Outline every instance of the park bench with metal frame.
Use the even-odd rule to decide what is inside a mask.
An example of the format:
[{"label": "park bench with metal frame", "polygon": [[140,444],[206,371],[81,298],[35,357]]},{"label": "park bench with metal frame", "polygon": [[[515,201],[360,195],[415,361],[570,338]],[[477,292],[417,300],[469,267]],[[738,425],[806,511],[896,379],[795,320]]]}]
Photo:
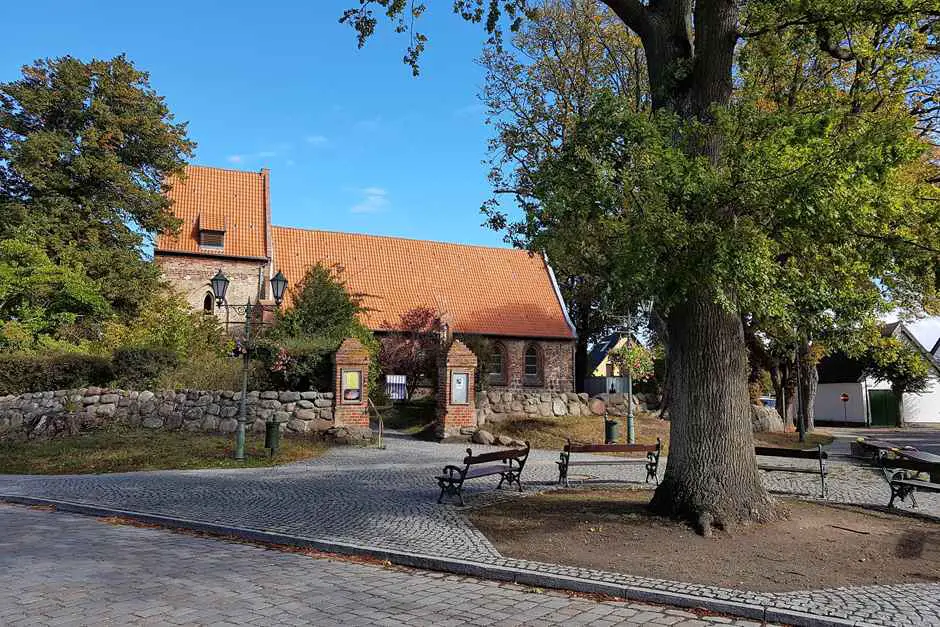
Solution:
[{"label": "park bench with metal frame", "polygon": [[755,452],[756,456],[792,459],[810,459],[818,461],[818,468],[813,468],[794,466],[772,465],[758,463],[758,469],[770,472],[786,472],[802,474],[815,474],[820,476],[822,498],[829,496],[826,484],[826,478],[828,471],[826,462],[828,455],[819,443],[816,448],[808,449],[794,449],[775,447],[755,446]]},{"label": "park bench with metal frame", "polygon": [[521,477],[530,449],[529,441],[525,441],[525,448],[514,448],[484,453],[474,456],[470,448],[466,449],[467,455],[463,461],[463,466],[449,465],[444,468],[442,474],[436,477],[441,490],[437,503],[441,503],[445,494],[458,497],[460,504],[464,505],[462,494],[463,485],[465,481],[483,477],[499,475],[500,479],[496,489],[500,489],[504,482],[511,486],[514,482],[522,492]]},{"label": "park bench with metal frame", "polygon": [[[647,473],[645,482],[653,479],[658,486],[658,467],[661,450],[661,441],[658,437],[655,445],[641,444],[594,444],[573,442],[568,438],[558,462],[559,476],[558,483],[568,486],[568,472],[570,467],[578,466],[634,465],[641,464],[645,465]],[[646,457],[640,458],[623,457],[615,460],[583,459],[572,460],[571,455],[575,453],[600,453],[604,454],[621,453],[645,453]]]},{"label": "park bench with metal frame", "polygon": [[[891,491],[888,507],[892,508],[896,498],[905,499],[910,498],[913,507],[918,508],[915,496],[916,491],[940,493],[940,462],[928,460],[937,456],[924,453],[925,459],[913,459],[907,456],[919,453],[915,451],[895,449],[889,451],[881,451],[879,456],[880,466]],[[929,473],[931,479],[925,480],[916,478],[919,473]]]}]

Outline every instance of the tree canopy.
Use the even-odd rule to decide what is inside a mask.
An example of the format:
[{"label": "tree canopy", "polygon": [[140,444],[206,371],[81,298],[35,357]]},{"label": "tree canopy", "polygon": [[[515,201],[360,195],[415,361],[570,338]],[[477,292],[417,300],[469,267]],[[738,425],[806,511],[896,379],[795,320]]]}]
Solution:
[{"label": "tree canopy", "polygon": [[177,227],[163,184],[171,175],[180,174],[195,145],[186,136],[186,124],[176,122],[162,98],[150,87],[148,74],[137,69],[125,56],[85,62],[69,57],[40,60],[23,68],[22,78],[0,85],[0,237],[38,241],[52,260],[80,266],[117,312],[134,313],[142,291],[156,286],[157,270],[142,257],[143,248],[157,232]]},{"label": "tree canopy", "polygon": [[[651,504],[655,511],[695,521],[702,531],[741,520],[769,520],[782,513],[760,484],[753,451],[749,412],[744,324],[748,318],[798,336],[843,325],[882,306],[928,307],[936,300],[938,213],[937,167],[932,151],[940,8],[935,0],[803,0],[740,2],[712,0],[601,0],[642,43],[649,87],[649,112],[639,112],[618,94],[599,94],[555,153],[540,159],[532,178],[538,205],[525,207],[521,223],[527,234],[570,224],[594,224],[612,235],[610,279],[654,300],[665,319],[672,425],[668,468]],[[504,29],[516,30],[546,3],[529,0],[459,0],[453,7],[464,19],[484,23],[495,42]],[[406,32],[425,7],[395,0],[363,0],[343,17],[358,30],[361,45],[378,24],[372,10],[378,6]],[[405,61],[414,65],[420,48],[412,46]]]}]

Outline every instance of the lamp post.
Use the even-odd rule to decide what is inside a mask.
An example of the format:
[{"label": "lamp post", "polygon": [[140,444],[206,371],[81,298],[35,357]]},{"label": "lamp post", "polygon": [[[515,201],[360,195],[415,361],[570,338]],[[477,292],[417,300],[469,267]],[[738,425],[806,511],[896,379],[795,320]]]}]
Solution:
[{"label": "lamp post", "polygon": [[270,280],[275,306],[266,305],[259,302],[252,305],[249,298],[246,305],[229,305],[225,297],[230,282],[220,269],[210,281],[211,286],[216,299],[217,307],[226,307],[226,329],[228,329],[228,321],[230,312],[234,310],[238,314],[244,313],[245,318],[244,327],[245,333],[243,355],[242,385],[236,434],[236,443],[234,456],[236,460],[245,460],[245,434],[247,419],[247,387],[250,362],[250,354],[252,323],[252,318],[255,312],[262,312],[262,316],[259,324],[264,325],[263,312],[270,311],[276,311],[280,305],[287,287],[287,280],[280,271]]}]

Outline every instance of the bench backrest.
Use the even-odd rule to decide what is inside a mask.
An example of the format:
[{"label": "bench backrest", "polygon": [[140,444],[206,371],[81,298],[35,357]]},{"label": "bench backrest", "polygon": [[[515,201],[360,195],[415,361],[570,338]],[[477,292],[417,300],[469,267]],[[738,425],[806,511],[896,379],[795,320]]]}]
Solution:
[{"label": "bench backrest", "polygon": [[828,459],[828,453],[822,450],[822,446],[818,444],[816,448],[798,449],[792,449],[775,447],[755,446],[755,455],[770,456],[786,458],[805,459]]},{"label": "bench backrest", "polygon": [[569,453],[622,453],[636,452],[643,453],[658,452],[661,447],[661,442],[658,437],[655,445],[645,444],[601,444],[579,443],[568,441],[564,447],[564,452]]},{"label": "bench backrest", "polygon": [[497,461],[504,462],[510,460],[524,460],[528,456],[530,447],[528,441],[525,441],[525,448],[514,448],[478,454],[474,456],[470,448],[466,449],[468,455],[464,458],[464,462],[467,466]]}]

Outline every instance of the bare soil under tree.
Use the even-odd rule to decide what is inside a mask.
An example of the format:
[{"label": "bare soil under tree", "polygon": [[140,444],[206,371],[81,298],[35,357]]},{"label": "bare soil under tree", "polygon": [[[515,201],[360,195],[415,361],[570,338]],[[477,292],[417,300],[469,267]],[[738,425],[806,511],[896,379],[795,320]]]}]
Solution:
[{"label": "bare soil under tree", "polygon": [[644,490],[614,489],[583,489],[556,491],[490,506],[470,513],[471,521],[507,556],[671,580],[758,591],[775,592],[857,585],[940,581],[940,524],[923,519],[847,506],[791,500],[782,502],[790,510],[790,518],[761,525],[748,525],[702,537],[689,526],[652,515],[647,508],[651,494]]}]

